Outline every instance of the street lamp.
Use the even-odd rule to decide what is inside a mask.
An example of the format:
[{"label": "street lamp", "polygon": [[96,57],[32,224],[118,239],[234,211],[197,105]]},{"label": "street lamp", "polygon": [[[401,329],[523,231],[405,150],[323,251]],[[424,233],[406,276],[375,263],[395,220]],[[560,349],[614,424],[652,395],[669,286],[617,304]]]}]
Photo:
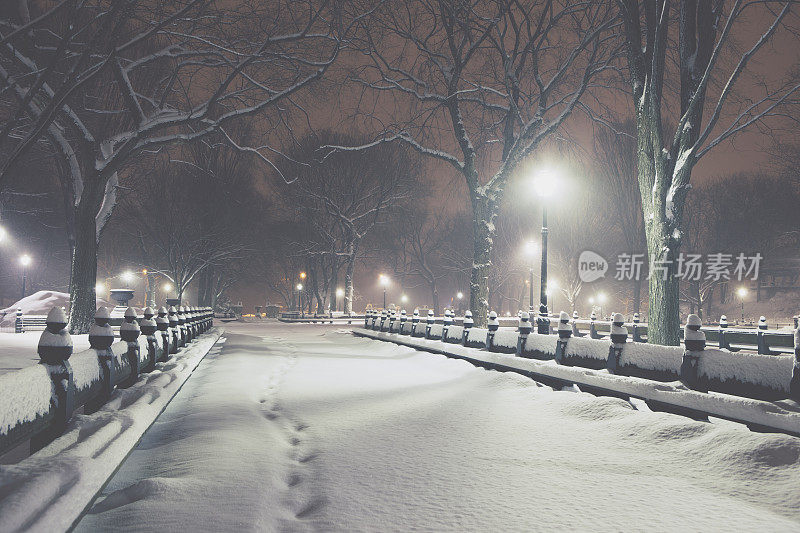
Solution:
[{"label": "street lamp", "polygon": [[529,262],[529,310],[532,313],[534,309],[533,305],[534,297],[534,284],[533,280],[534,272],[534,260],[538,250],[538,245],[533,241],[527,241],[524,247],[524,253],[530,261]]},{"label": "street lamp", "polygon": [[602,308],[603,304],[605,304],[607,299],[606,294],[601,292],[602,293],[598,293],[597,298],[597,300],[600,306],[600,312],[601,318],[603,315]]},{"label": "street lamp", "polygon": [[[301,292],[303,288],[303,284],[299,282],[296,286],[296,288],[298,292],[298,304],[301,310],[301,315],[303,319],[304,317],[304,308],[301,302]],[[302,274],[301,272],[301,278],[302,276],[303,272]]]},{"label": "street lamp", "polygon": [[164,283],[164,284],[162,287],[162,288],[164,292],[168,292],[172,290],[172,285],[169,283]]},{"label": "street lamp", "polygon": [[407,295],[403,294],[401,296],[401,302],[403,303],[405,303],[409,300],[408,299]]},{"label": "street lamp", "polygon": [[96,296],[97,295],[104,293],[105,293],[105,285],[102,283],[97,283],[95,287]]},{"label": "street lamp", "polygon": [[22,281],[22,298],[24,298],[26,293],[27,268],[30,264],[32,260],[28,254],[24,254],[18,259],[22,267],[22,272],[23,276]]},{"label": "street lamp", "polygon": [[389,283],[389,277],[384,274],[380,274],[379,278],[379,282],[383,287],[383,309],[386,309],[386,293],[387,287]]},{"label": "street lamp", "polygon": [[461,301],[463,298],[464,297],[463,292],[459,291],[456,296],[456,297],[458,301],[458,308],[457,310],[460,315],[462,304],[461,306]]},{"label": "street lamp", "polygon": [[741,324],[744,324],[744,303],[743,305],[744,298],[747,294],[748,292],[746,288],[744,287],[740,287],[737,291],[737,295],[739,296],[741,305]]},{"label": "street lamp", "polygon": [[338,300],[342,298],[344,295],[344,290],[341,288],[337,288],[335,293],[337,299],[334,303],[334,311],[338,311]]},{"label": "street lamp", "polygon": [[538,331],[541,334],[549,334],[550,322],[548,317],[547,294],[547,254],[548,234],[547,211],[547,204],[549,197],[551,197],[558,182],[558,175],[554,168],[545,166],[538,171],[534,179],[534,187],[537,194],[542,200],[542,236],[541,251],[540,301],[539,318],[537,321]]},{"label": "street lamp", "polygon": [[125,271],[120,276],[123,282],[127,284],[133,282],[134,277],[133,273],[129,271]]}]

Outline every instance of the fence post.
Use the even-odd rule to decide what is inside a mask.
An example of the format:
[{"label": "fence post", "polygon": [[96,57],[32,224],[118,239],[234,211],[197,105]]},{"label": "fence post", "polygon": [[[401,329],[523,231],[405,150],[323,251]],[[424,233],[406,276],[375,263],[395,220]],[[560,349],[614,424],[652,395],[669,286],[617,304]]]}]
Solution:
[{"label": "fence post", "polygon": [[563,311],[559,313],[558,334],[559,337],[557,343],[555,356],[555,360],[558,364],[562,364],[564,358],[566,353],[566,347],[569,339],[573,333],[574,324],[570,325],[570,319],[569,314]]},{"label": "fence post", "polygon": [[180,334],[178,328],[178,322],[177,312],[174,306],[169,306],[168,314],[170,337],[170,354],[176,354],[180,345]]},{"label": "fence post", "polygon": [[590,315],[590,329],[589,336],[593,339],[597,339],[602,338],[598,334],[596,328],[596,312],[593,310]]},{"label": "fence post", "polygon": [[22,310],[19,307],[16,311],[15,322],[15,333],[24,333],[24,327]]},{"label": "fence post", "polygon": [[718,347],[721,349],[729,349],[729,345],[728,341],[726,337],[726,331],[728,327],[728,323],[726,315],[721,315],[719,323],[719,330]]},{"label": "fence post", "polygon": [[369,322],[371,315],[371,310],[365,310],[364,327],[366,329],[370,328],[369,327]]},{"label": "fence post", "polygon": [[150,307],[146,307],[143,311],[144,318],[139,323],[142,334],[146,335],[148,356],[148,362],[142,370],[144,372],[151,372],[154,370],[157,357],[157,340],[154,333],[157,331],[157,325],[154,319],[154,310]]},{"label": "fence post", "polygon": [[86,404],[84,411],[88,414],[95,412],[110,398],[115,386],[114,380],[115,364],[113,353],[110,347],[114,341],[114,332],[109,323],[110,315],[106,307],[102,306],[95,312],[95,323],[91,326],[88,337],[91,348],[95,349],[98,356],[101,373],[101,390],[98,396]]},{"label": "fence post", "polygon": [[60,308],[54,306],[48,314],[46,320],[46,328],[42,333],[38,346],[40,364],[44,364],[53,383],[54,397],[55,416],[48,429],[33,436],[30,440],[30,454],[35,453],[51,442],[64,432],[74,409],[75,384],[72,369],[68,361],[73,351],[73,343],[70,335],[66,328],[67,321],[65,312]]},{"label": "fence post", "polygon": [[120,327],[120,336],[121,340],[127,342],[127,350],[126,355],[131,371],[129,378],[120,386],[124,388],[132,385],[138,380],[138,376],[140,372],[139,366],[140,356],[140,349],[138,339],[141,332],[139,325],[136,321],[137,316],[134,308],[129,306],[124,313],[124,320]]},{"label": "fence post", "polygon": [[435,323],[435,315],[433,310],[429,308],[427,315],[426,322],[425,339],[430,338],[430,332],[431,328]]},{"label": "fence post", "polygon": [[790,383],[790,397],[796,400],[800,401],[800,327],[796,327],[794,334],[794,361],[792,371],[792,375]]},{"label": "fence post", "polygon": [[419,309],[415,308],[412,315],[412,323],[411,336],[413,337],[417,336],[417,330],[419,326],[420,322],[420,318]]},{"label": "fence post", "polygon": [[176,310],[176,314],[178,322],[178,329],[180,336],[180,346],[183,347],[187,345],[189,340],[188,337],[186,325],[186,317],[184,313],[185,306],[178,306]]},{"label": "fence post", "polygon": [[624,316],[620,313],[614,313],[612,319],[612,323],[610,331],[611,344],[607,361],[607,370],[613,374],[617,374],[619,370],[619,363],[622,352],[628,336],[628,331],[624,324]]},{"label": "fence post", "polygon": [[519,333],[516,354],[518,356],[522,356],[528,336],[531,332],[532,326],[529,313],[523,310],[520,314],[518,330]]},{"label": "fence post", "polygon": [[687,321],[684,330],[684,339],[685,349],[680,370],[680,380],[689,388],[695,390],[700,390],[699,381],[699,362],[706,345],[706,338],[705,333],[701,329],[701,320],[697,314],[691,314],[687,317]]},{"label": "fence post", "polygon": [[397,322],[397,315],[395,310],[391,310],[389,314],[389,322],[388,331],[392,333],[396,320]]},{"label": "fence post", "polygon": [[577,322],[579,318],[578,312],[577,311],[573,311],[572,320],[572,335],[577,337],[581,337],[584,335],[579,331],[578,327]]},{"label": "fence post", "polygon": [[641,337],[640,317],[639,313],[634,313],[633,318],[633,323],[632,330],[633,328],[632,337],[634,342],[643,342],[642,335]]},{"label": "fence post", "polygon": [[386,309],[384,309],[381,311],[379,331],[383,332],[384,331],[384,327],[386,323],[388,317],[388,313]]},{"label": "fence post", "polygon": [[495,311],[491,311],[488,315],[488,322],[487,326],[488,330],[486,344],[486,350],[491,351],[494,344],[494,338],[499,328],[499,322],[497,314]]},{"label": "fence post", "polygon": [[167,314],[168,312],[166,307],[162,306],[158,309],[158,314],[155,320],[157,328],[160,333],[162,339],[163,351],[159,360],[160,361],[166,361],[171,353],[175,353],[172,350],[171,340],[170,323]]},{"label": "fence post", "polygon": [[768,347],[763,333],[767,328],[767,324],[766,317],[762,315],[759,319],[758,325],[757,338],[757,354],[770,354],[769,347]]},{"label": "fence post", "polygon": [[467,310],[464,316],[462,338],[462,345],[466,346],[467,342],[467,338],[470,330],[474,324],[473,316],[471,310]]},{"label": "fence post", "polygon": [[398,331],[399,334],[403,334],[403,332],[404,326],[408,319],[408,317],[405,309],[400,310],[400,325]]},{"label": "fence post", "polygon": [[453,323],[453,319],[451,311],[447,308],[444,313],[443,323],[443,327],[442,340],[446,339],[448,331],[450,327]]}]

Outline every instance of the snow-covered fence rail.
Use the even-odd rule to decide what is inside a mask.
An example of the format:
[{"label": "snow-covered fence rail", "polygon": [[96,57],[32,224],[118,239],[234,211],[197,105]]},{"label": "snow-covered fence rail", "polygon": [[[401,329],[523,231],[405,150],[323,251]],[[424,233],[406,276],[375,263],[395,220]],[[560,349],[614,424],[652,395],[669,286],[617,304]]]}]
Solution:
[{"label": "snow-covered fence rail", "polygon": [[40,339],[38,349],[40,364],[0,376],[0,455],[29,440],[32,453],[43,447],[63,433],[74,412],[82,406],[85,414],[93,413],[103,406],[116,388],[125,388],[135,383],[141,373],[151,372],[157,363],[167,361],[170,356],[213,326],[213,315],[210,308],[183,307],[161,307],[157,314],[149,307],[145,309],[143,318],[138,320],[134,308],[128,308],[120,328],[121,341],[116,342],[108,311],[104,306],[97,310],[94,324],[89,333],[90,349],[73,354],[72,340],[66,329],[67,320],[63,309],[54,307],[46,317],[46,327]]},{"label": "snow-covered fence rail", "polygon": [[[683,334],[684,346],[663,346],[631,341],[629,328],[621,314],[616,314],[608,325],[608,335],[576,335],[575,321],[563,311],[557,319],[556,334],[538,334],[527,312],[522,312],[517,328],[502,328],[495,313],[489,315],[489,329],[473,328],[471,316],[466,316],[459,326],[447,312],[440,328],[433,328],[435,321],[426,328],[426,339],[499,353],[512,354],[518,357],[553,362],[558,365],[580,367],[595,370],[605,370],[614,375],[635,377],[665,382],[682,381],[686,387],[705,392],[711,391],[768,401],[790,398],[800,401],[800,340],[797,333],[782,333],[765,331],[749,332],[761,347],[770,334],[785,341],[787,336],[792,342],[792,355],[736,352],[723,348],[707,347],[707,329],[702,329],[697,315],[690,316]],[[365,328],[390,332],[396,331],[380,324],[389,322],[391,317],[372,314],[365,317]],[[410,335],[409,331],[402,328],[396,330],[399,335]]]},{"label": "snow-covered fence rail", "polygon": [[[718,326],[702,326],[701,330],[705,333],[708,343],[732,352],[753,352],[764,355],[790,355],[794,353],[794,345],[793,330],[768,330],[763,316],[757,329],[739,328],[728,327],[727,318],[723,315]],[[571,321],[572,336],[594,339],[609,339],[613,321],[599,320],[594,317],[583,319],[573,314]],[[632,341],[647,343],[648,324],[640,323],[635,315],[633,320],[624,322],[624,326],[630,331]],[[500,328],[516,327],[519,319],[515,317],[498,317],[497,321]],[[380,323],[380,313],[372,312],[363,317],[366,323],[376,322]],[[434,317],[433,323],[444,325],[448,319],[449,309],[443,317]],[[462,326],[464,318],[451,316],[450,321],[457,326]],[[558,322],[559,315],[551,315],[549,318],[552,323]],[[682,331],[680,339],[683,343]]]}]

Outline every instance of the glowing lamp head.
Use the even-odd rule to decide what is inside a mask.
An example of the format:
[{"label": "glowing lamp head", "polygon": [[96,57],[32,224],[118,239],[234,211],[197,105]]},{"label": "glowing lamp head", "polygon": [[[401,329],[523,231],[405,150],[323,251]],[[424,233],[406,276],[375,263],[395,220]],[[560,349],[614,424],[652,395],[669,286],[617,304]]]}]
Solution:
[{"label": "glowing lamp head", "polygon": [[459,300],[463,299],[463,295],[464,296],[462,292],[458,292],[457,295],[456,295]]},{"label": "glowing lamp head", "polygon": [[588,301],[590,305],[594,305],[595,301],[595,298],[593,297],[589,297]]},{"label": "glowing lamp head", "polygon": [[533,177],[533,181],[535,189],[537,195],[544,198],[550,197],[554,194],[559,182],[559,173],[557,169],[551,166],[543,165],[542,167],[538,168]]},{"label": "glowing lamp head", "polygon": [[534,257],[538,252],[538,244],[533,241],[527,241],[524,246],[524,254],[528,257]]},{"label": "glowing lamp head", "polygon": [[384,287],[388,286],[389,282],[389,278],[385,274],[381,274],[379,277],[379,283]]},{"label": "glowing lamp head", "polygon": [[172,290],[172,285],[169,283],[165,283],[163,286],[163,290],[166,292]]},{"label": "glowing lamp head", "polygon": [[95,287],[95,290],[96,294],[101,294],[105,292],[105,285],[102,283],[97,283]]},{"label": "glowing lamp head", "polygon": [[745,287],[741,287],[737,290],[737,294],[740,298],[744,298],[747,294],[748,292],[746,288]]},{"label": "glowing lamp head", "polygon": [[299,292],[300,291],[303,289],[303,285],[302,283],[298,283],[296,286],[296,288]]},{"label": "glowing lamp head", "polygon": [[602,304],[606,302],[607,298],[605,294],[606,293],[599,293],[598,296],[598,302]]},{"label": "glowing lamp head", "polygon": [[402,296],[401,294],[401,300],[404,304],[405,303],[409,300],[408,299],[407,295],[403,294]]},{"label": "glowing lamp head", "polygon": [[344,290],[341,288],[337,288],[336,293],[337,296],[340,297],[344,295]]},{"label": "glowing lamp head", "polygon": [[302,280],[306,279],[307,274],[304,272],[300,272],[299,276]]},{"label": "glowing lamp head", "polygon": [[32,260],[32,259],[29,255],[25,254],[21,256],[20,256],[19,260],[20,264],[24,267],[26,267],[31,264]]},{"label": "glowing lamp head", "polygon": [[123,282],[128,283],[132,282],[134,278],[134,276],[132,272],[128,271],[121,273],[121,278]]}]

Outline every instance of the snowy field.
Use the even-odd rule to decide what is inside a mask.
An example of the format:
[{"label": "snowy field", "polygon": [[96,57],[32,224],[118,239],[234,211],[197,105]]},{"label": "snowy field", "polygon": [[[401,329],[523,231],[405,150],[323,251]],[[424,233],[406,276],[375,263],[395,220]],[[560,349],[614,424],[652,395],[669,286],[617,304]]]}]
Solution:
[{"label": "snowy field", "polygon": [[271,325],[229,324],[223,349],[209,354],[139,444],[77,527],[77,531],[145,530],[150,531],[375,531],[702,530],[796,531],[800,530],[800,438],[753,433],[737,425],[700,423],[674,415],[633,410],[628,402],[538,386],[523,376],[480,370],[467,363],[372,340],[355,338],[338,326]]}]

